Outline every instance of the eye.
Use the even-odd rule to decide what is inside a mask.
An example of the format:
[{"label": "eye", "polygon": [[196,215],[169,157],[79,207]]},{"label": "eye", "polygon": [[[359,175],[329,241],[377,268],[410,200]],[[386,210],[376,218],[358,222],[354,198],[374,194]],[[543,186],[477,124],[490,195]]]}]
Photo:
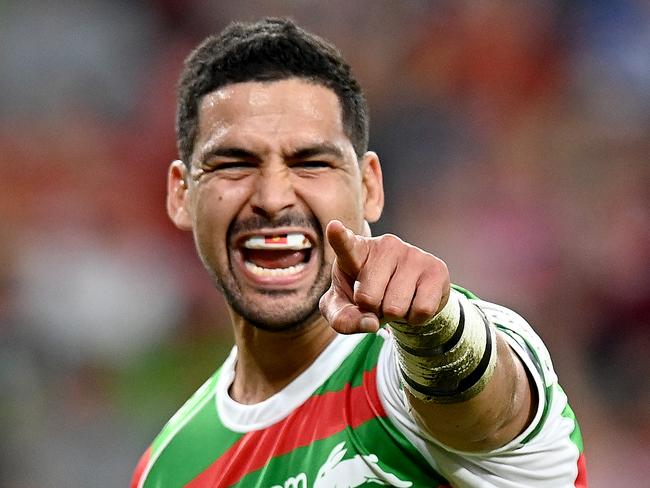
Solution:
[{"label": "eye", "polygon": [[258,165],[253,162],[242,160],[237,161],[216,161],[206,164],[206,172],[217,174],[221,174],[225,176],[230,175],[241,175],[248,174],[258,166]]},{"label": "eye", "polygon": [[238,161],[213,161],[206,164],[203,172],[226,179],[241,179],[246,177],[252,173],[258,165],[250,161],[240,160]]},{"label": "eye", "polygon": [[330,168],[331,164],[325,161],[317,160],[306,160],[304,161],[299,161],[292,164],[291,167],[297,169],[308,169],[306,170],[315,169],[323,169]]},{"label": "eye", "polygon": [[228,162],[218,162],[210,165],[210,170],[213,171],[243,170],[247,169],[251,169],[257,166],[253,163],[245,161],[230,161]]}]

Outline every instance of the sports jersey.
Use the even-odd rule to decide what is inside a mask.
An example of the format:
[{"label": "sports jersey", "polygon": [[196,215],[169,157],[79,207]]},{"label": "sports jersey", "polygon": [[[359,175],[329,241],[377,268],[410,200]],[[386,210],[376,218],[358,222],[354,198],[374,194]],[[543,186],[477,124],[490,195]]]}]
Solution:
[{"label": "sports jersey", "polygon": [[237,353],[236,347],[218,370],[170,420],[142,457],[134,474],[132,488],[218,488],[234,486],[256,488],[342,488],[384,485],[398,487],[537,487],[542,488],[587,487],[581,433],[566,396],[559,385],[546,348],[522,317],[507,309],[481,300],[466,292],[466,306],[477,306],[500,331],[523,362],[535,384],[538,402],[533,421],[519,436],[501,448],[486,453],[465,453],[442,445],[420,428],[408,413],[408,405],[400,380],[391,334],[385,328],[374,334],[338,335],[303,373],[278,393],[258,404],[244,405],[233,401],[227,393],[233,380]]}]

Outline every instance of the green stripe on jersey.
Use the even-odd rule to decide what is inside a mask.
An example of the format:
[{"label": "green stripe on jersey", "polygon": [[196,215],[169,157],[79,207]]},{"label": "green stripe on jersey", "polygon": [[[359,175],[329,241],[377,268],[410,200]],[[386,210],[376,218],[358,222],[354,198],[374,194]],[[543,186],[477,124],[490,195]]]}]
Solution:
[{"label": "green stripe on jersey", "polygon": [[[573,431],[571,432],[570,437],[571,442],[578,448],[579,453],[583,453],[584,449],[583,441],[581,431],[575,415],[568,402],[560,415],[565,418],[572,420],[574,425]],[[562,389],[558,384],[558,389],[562,391]]]},{"label": "green stripe on jersey", "polygon": [[326,382],[317,389],[314,394],[318,395],[323,393],[341,391],[348,383],[352,388],[362,384],[364,373],[370,371],[376,367],[378,361],[379,353],[385,340],[381,336],[374,334],[367,334],[361,342],[356,346],[354,350],[343,362],[332,375],[328,378]]},{"label": "green stripe on jersey", "polygon": [[451,287],[457,291],[462,294],[467,298],[471,300],[474,299],[479,299],[479,297],[470,291],[460,286],[455,284],[451,284]]},{"label": "green stripe on jersey", "polygon": [[152,458],[156,456],[159,451],[178,430],[180,430],[205,403],[213,395],[221,371],[220,367],[190,398],[174,415],[163,428],[152,444]]},{"label": "green stripe on jersey", "polygon": [[172,418],[164,428],[152,445],[152,461],[155,465],[147,477],[143,488],[163,486],[182,486],[190,481],[219,457],[224,454],[229,447],[243,435],[226,429],[216,421],[215,390],[220,371],[219,369]]}]

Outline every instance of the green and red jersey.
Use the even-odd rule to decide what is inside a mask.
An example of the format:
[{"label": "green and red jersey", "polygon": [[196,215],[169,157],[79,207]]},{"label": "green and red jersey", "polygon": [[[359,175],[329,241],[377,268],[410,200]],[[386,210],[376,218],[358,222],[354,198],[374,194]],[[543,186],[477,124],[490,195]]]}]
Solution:
[{"label": "green and red jersey", "polygon": [[132,488],[221,488],[229,487],[272,488],[335,488],[384,485],[402,487],[586,487],[580,430],[555,375],[543,344],[521,317],[502,307],[478,300],[470,295],[466,306],[478,306],[504,335],[528,369],[537,386],[539,401],[536,417],[526,431],[502,448],[488,453],[463,453],[442,445],[422,431],[409,414],[396,363],[391,334],[384,330],[377,334],[339,335],[321,354],[308,369],[281,391],[259,404],[244,405],[234,402],[227,393],[233,379],[237,352],[235,347],[222,366],[171,419],[143,456],[134,474]]}]

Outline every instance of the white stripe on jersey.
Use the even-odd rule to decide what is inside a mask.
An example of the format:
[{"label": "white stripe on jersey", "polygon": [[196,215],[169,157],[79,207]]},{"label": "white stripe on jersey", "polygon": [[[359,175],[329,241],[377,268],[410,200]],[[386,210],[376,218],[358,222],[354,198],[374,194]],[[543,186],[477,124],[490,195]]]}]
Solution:
[{"label": "white stripe on jersey", "polygon": [[[577,472],[578,449],[569,438],[575,427],[574,420],[561,416],[568,399],[559,387],[548,353],[541,340],[523,318],[506,308],[478,300],[469,300],[462,295],[463,307],[478,306],[499,329],[504,331],[504,337],[520,358],[535,382],[539,398],[535,417],[526,430],[507,445],[493,451],[484,453],[465,453],[446,447],[424,432],[408,413],[407,401],[400,384],[400,377],[391,337],[386,340],[379,358],[377,380],[380,398],[389,417],[398,428],[432,465],[457,488],[554,488],[573,487]],[[541,430],[529,439],[523,442],[542,422]],[[552,393],[547,399],[544,386],[550,386]],[[546,419],[541,418],[544,409],[548,409]]]}]

